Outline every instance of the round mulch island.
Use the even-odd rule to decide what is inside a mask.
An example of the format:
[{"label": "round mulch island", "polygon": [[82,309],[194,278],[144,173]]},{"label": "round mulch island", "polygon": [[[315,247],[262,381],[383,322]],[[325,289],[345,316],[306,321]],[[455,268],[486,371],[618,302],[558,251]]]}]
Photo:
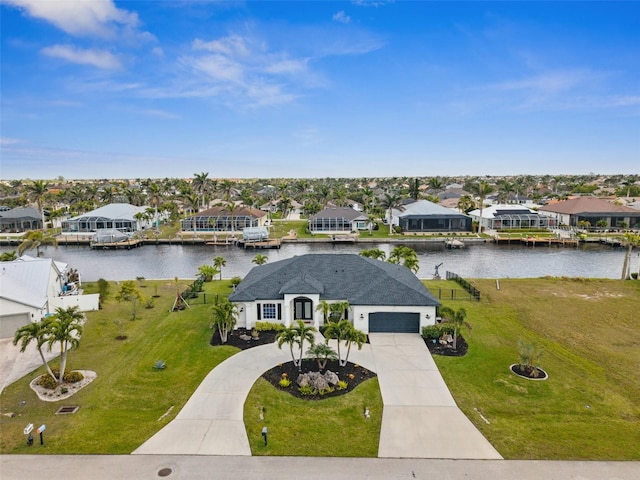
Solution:
[{"label": "round mulch island", "polygon": [[538,376],[532,376],[530,372],[528,372],[521,368],[521,364],[514,364],[509,367],[511,372],[520,377],[530,380],[537,380],[539,381],[548,379],[548,375],[546,371],[537,366]]}]

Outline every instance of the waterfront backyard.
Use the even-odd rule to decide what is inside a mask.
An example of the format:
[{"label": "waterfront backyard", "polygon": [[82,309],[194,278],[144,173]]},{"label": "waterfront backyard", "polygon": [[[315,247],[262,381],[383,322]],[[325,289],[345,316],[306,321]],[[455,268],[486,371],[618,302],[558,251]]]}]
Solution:
[{"label": "waterfront backyard", "polygon": [[[639,460],[640,427],[640,377],[636,371],[640,360],[640,330],[637,323],[637,308],[640,302],[640,282],[630,281],[543,278],[499,280],[499,288],[496,280],[473,280],[482,293],[482,301],[442,301],[450,307],[466,307],[472,332],[462,331],[470,347],[465,357],[435,357],[436,362],[458,405],[506,459],[560,459]],[[0,452],[5,453],[89,453],[104,454],[129,453],[174,418],[196,387],[213,367],[240,350],[230,347],[210,346],[209,305],[198,304],[179,312],[170,313],[176,290],[173,281],[144,281],[143,294],[151,297],[157,283],[159,296],[153,309],[139,309],[137,321],[129,321],[130,305],[113,300],[119,286],[111,283],[111,295],[103,310],[89,314],[80,348],[69,355],[69,367],[96,371],[99,378],[72,397],[62,402],[41,402],[27,384],[42,372],[42,368],[6,388],[0,397],[2,413],[0,420]],[[292,397],[282,401],[281,393],[259,381],[245,404],[255,418],[255,405],[269,405],[267,416],[282,425],[295,425],[295,455],[375,455],[376,439],[368,435],[350,452],[349,441],[331,449],[335,437],[358,438],[357,424],[350,433],[327,431],[319,436],[310,422],[307,428],[296,428],[314,416],[301,413],[310,410],[309,401]],[[550,376],[543,382],[520,379],[509,371],[509,365],[518,362],[518,341],[535,341],[544,351],[540,364]],[[350,408],[360,410],[363,401],[358,389],[340,398],[340,404],[322,404],[322,416],[339,416]],[[22,432],[27,423],[46,424],[45,445],[27,446]],[[205,283],[208,296],[230,293],[228,280]],[[445,291],[459,288],[451,282],[427,282],[428,287]],[[118,328],[112,320],[124,318],[127,340],[117,341]],[[54,415],[62,405],[76,405],[81,408],[73,415]],[[157,360],[163,360],[167,368],[159,370],[153,368]]]}]

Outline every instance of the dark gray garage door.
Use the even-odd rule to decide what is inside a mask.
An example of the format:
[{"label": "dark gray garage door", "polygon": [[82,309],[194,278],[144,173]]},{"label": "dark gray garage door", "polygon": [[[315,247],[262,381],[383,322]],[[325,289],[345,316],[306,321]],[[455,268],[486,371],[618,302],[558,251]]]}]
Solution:
[{"label": "dark gray garage door", "polygon": [[369,332],[373,333],[378,332],[409,333],[419,333],[419,321],[420,323],[419,313],[393,312],[378,312],[369,314]]}]

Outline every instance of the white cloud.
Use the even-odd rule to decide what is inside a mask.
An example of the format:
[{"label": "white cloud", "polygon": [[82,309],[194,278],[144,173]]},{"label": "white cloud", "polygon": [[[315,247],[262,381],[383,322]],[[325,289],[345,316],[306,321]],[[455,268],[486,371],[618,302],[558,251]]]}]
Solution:
[{"label": "white cloud", "polygon": [[48,56],[56,58],[60,58],[72,63],[87,65],[91,65],[99,68],[111,70],[120,68],[121,64],[117,57],[108,51],[93,49],[83,49],[70,45],[54,45],[41,49],[41,53]]},{"label": "white cloud", "polygon": [[11,145],[15,144],[20,143],[20,140],[14,138],[6,137],[0,137],[0,145]]},{"label": "white cloud", "polygon": [[500,90],[534,90],[546,93],[554,93],[570,89],[582,83],[591,76],[583,71],[556,71],[537,75],[519,80],[499,83],[493,85],[490,87]]},{"label": "white cloud", "polygon": [[350,17],[343,11],[339,11],[332,16],[333,20],[341,23],[348,24],[351,22],[351,17]]},{"label": "white cloud", "polygon": [[[78,36],[88,36],[111,37],[123,30],[135,30],[139,25],[139,20],[137,14],[123,9],[117,8],[112,0],[53,1],[41,0],[2,0],[6,3],[18,7],[30,16],[48,21],[60,29],[71,35]],[[151,35],[145,32],[145,36]]]},{"label": "white cloud", "polygon": [[200,39],[193,40],[192,47],[195,50],[204,50],[215,53],[231,56],[247,56],[250,52],[248,47],[244,38],[238,35],[234,34],[223,38],[206,42]]},{"label": "white cloud", "polygon": [[164,57],[165,55],[164,50],[160,47],[157,46],[157,47],[152,48],[151,53],[156,56],[159,57]]}]

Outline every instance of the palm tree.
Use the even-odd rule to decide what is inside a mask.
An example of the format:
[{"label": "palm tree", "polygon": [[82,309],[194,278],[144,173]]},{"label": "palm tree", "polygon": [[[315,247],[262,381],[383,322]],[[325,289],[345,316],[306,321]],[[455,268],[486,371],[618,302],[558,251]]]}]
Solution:
[{"label": "palm tree", "polygon": [[279,348],[282,349],[283,344],[287,344],[289,346],[293,364],[297,366],[297,361],[294,354],[293,350],[293,346],[296,341],[297,335],[295,331],[292,326],[290,326],[281,330],[276,334],[275,338]]},{"label": "palm tree", "polygon": [[304,348],[305,341],[309,343],[312,347],[315,342],[315,338],[313,333],[316,329],[314,327],[306,325],[302,320],[297,320],[296,325],[292,327],[292,328],[295,333],[295,342],[299,347],[299,355],[298,366],[301,371]]},{"label": "palm tree", "polygon": [[331,315],[329,316],[335,321],[340,321],[345,319],[345,312],[347,312],[347,318],[348,316],[348,311],[350,308],[349,302],[345,300],[346,301],[341,301],[330,304]]},{"label": "palm tree", "polygon": [[388,262],[396,264],[400,264],[400,263],[410,269],[416,274],[419,269],[419,263],[418,259],[417,254],[414,250],[408,247],[401,245],[394,247],[394,248],[389,256]]},{"label": "palm tree", "polygon": [[420,188],[420,180],[417,178],[415,178],[410,181],[409,186],[409,195],[412,199],[417,200],[419,199],[420,193],[419,186]]},{"label": "palm tree", "polygon": [[19,328],[16,332],[14,337],[13,344],[16,345],[20,342],[21,346],[20,351],[24,352],[29,344],[34,340],[36,343],[36,347],[48,374],[53,378],[55,377],[45,358],[42,348],[48,340],[49,330],[49,324],[52,318],[51,317],[47,317],[38,322],[31,322]]},{"label": "palm tree", "polygon": [[203,277],[205,282],[210,282],[214,276],[218,274],[220,272],[219,271],[215,266],[211,265],[202,265],[198,267],[198,273]]},{"label": "palm tree", "polygon": [[162,189],[157,183],[153,182],[149,186],[147,190],[149,202],[153,205],[154,209],[154,217],[153,225],[154,223],[154,228],[158,228],[159,224],[158,219],[158,208],[162,201]]},{"label": "palm tree", "polygon": [[213,264],[218,270],[220,275],[219,279],[222,280],[222,267],[226,266],[226,261],[223,257],[219,256],[218,256],[213,259]]},{"label": "palm tree", "polygon": [[476,203],[470,195],[463,195],[459,200],[457,206],[461,212],[466,214],[476,208]]},{"label": "palm tree", "polygon": [[345,338],[345,342],[347,349],[344,361],[342,366],[346,366],[350,354],[351,346],[355,343],[360,351],[362,347],[366,342],[367,338],[365,333],[361,331],[356,329],[351,323],[351,329],[348,330]]},{"label": "palm tree", "polygon": [[265,255],[259,254],[255,254],[257,255],[253,258],[252,263],[254,263],[257,265],[263,265],[268,262],[268,257]]},{"label": "palm tree", "polygon": [[350,331],[354,328],[352,324],[347,320],[342,320],[338,322],[330,322],[326,327],[323,333],[327,342],[330,339],[335,339],[337,342],[337,349],[339,364],[343,365],[341,354],[341,350],[340,345],[342,341],[345,341],[348,336]]},{"label": "palm tree", "polygon": [[63,380],[67,361],[67,352],[71,349],[78,348],[83,329],[82,322],[84,315],[76,305],[65,309],[60,307],[56,308],[53,319],[48,326],[48,337],[47,342],[50,348],[57,341],[60,345],[60,368],[58,384],[61,384]]},{"label": "palm tree", "polygon": [[316,360],[318,365],[319,371],[324,370],[329,359],[334,360],[338,358],[336,353],[331,347],[324,343],[319,343],[311,346],[307,351],[307,355]]},{"label": "palm tree", "polygon": [[218,329],[220,335],[221,343],[226,343],[227,341],[229,331],[233,329],[237,322],[238,311],[236,304],[232,303],[225,299],[223,301],[215,303],[212,308],[212,325]]},{"label": "palm tree", "polygon": [[443,307],[439,309],[439,313],[442,318],[453,325],[454,329],[453,344],[453,349],[456,350],[457,348],[457,339],[459,330],[464,326],[471,330],[470,323],[466,322],[466,318],[467,314],[466,309],[462,308],[455,310],[451,308],[447,307]]},{"label": "palm tree", "polygon": [[18,256],[22,256],[25,251],[35,249],[36,251],[36,256],[39,257],[41,253],[39,247],[51,245],[57,248],[57,240],[52,234],[46,233],[43,231],[37,231],[33,230],[28,232],[22,237],[22,241],[17,250]]},{"label": "palm tree", "polygon": [[322,313],[323,317],[323,323],[326,324],[328,320],[331,310],[331,305],[325,300],[321,300],[317,306],[316,306],[315,310]]},{"label": "palm tree", "polygon": [[372,249],[368,249],[362,250],[359,254],[359,255],[364,257],[371,258],[384,261],[386,259],[386,255],[385,252],[378,248],[374,248]]},{"label": "palm tree", "polygon": [[436,196],[437,197],[439,192],[443,189],[444,185],[442,180],[438,177],[431,177],[428,182],[429,188],[434,191],[434,196]]},{"label": "palm tree", "polygon": [[484,205],[484,201],[486,197],[494,191],[494,187],[490,185],[485,181],[480,181],[472,187],[473,191],[479,198],[479,206],[480,212],[478,226],[478,234],[481,234],[482,230],[482,223],[483,219],[482,216]]},{"label": "palm tree", "polygon": [[624,258],[622,274],[620,279],[627,280],[631,278],[631,257],[634,246],[640,246],[640,235],[631,233],[625,233],[624,237],[627,244],[627,251]]},{"label": "palm tree", "polygon": [[46,228],[44,212],[43,203],[44,198],[48,191],[49,183],[43,180],[37,180],[27,186],[30,197],[34,199],[37,203],[38,209],[41,215],[42,227],[43,232]]},{"label": "palm tree", "polygon": [[8,262],[16,260],[18,257],[16,253],[16,251],[6,251],[8,252],[3,252],[0,256],[0,262]]},{"label": "palm tree", "polygon": [[384,209],[388,211],[389,232],[390,236],[393,232],[392,211],[394,209],[401,211],[405,210],[402,204],[402,199],[399,195],[395,194],[391,194],[385,193],[385,198],[382,200],[381,205]]},{"label": "palm tree", "polygon": [[188,193],[181,196],[186,206],[190,211],[192,215],[192,229],[195,236],[197,227],[196,219],[196,215],[198,211],[199,201],[198,196],[192,193]]},{"label": "palm tree", "polygon": [[203,209],[205,207],[205,203],[204,199],[211,185],[211,181],[208,177],[208,172],[203,172],[199,174],[194,173],[194,178],[192,182],[192,186],[197,195],[199,195],[202,201],[201,205]]}]

